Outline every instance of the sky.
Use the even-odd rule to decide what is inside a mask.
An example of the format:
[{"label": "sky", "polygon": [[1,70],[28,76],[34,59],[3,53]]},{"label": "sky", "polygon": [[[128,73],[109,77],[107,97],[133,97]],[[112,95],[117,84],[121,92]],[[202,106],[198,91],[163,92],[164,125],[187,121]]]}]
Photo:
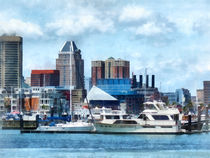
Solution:
[{"label": "sky", "polygon": [[32,69],[55,69],[55,61],[58,56],[59,51],[66,40],[73,40],[81,51],[85,64],[85,77],[91,77],[91,60],[105,60],[110,57],[119,58],[130,61],[130,71],[137,75],[144,74],[146,68],[149,75],[156,74],[156,85],[160,91],[167,92],[173,92],[177,89],[182,88],[188,88],[194,96],[197,89],[203,88],[203,80],[210,80],[210,1],[206,0],[108,0],[11,0],[0,0],[0,35],[5,34],[15,34],[23,37],[23,73],[24,77],[29,77]]}]

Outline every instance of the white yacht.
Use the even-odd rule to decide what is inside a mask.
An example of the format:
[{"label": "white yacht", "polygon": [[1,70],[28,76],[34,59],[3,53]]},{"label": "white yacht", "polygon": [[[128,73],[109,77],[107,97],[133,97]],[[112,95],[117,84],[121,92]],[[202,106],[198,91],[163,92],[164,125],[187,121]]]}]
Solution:
[{"label": "white yacht", "polygon": [[149,133],[153,134],[157,133],[164,134],[174,133],[174,134],[183,132],[182,131],[181,126],[180,115],[178,109],[172,108],[166,108],[164,103],[162,102],[155,101],[151,102],[147,102],[143,104],[145,109],[137,118],[129,118],[129,117],[126,113],[122,112],[117,112],[107,113],[104,111],[101,115],[101,121],[94,122],[94,125],[97,133]]},{"label": "white yacht", "polygon": [[61,132],[78,133],[88,133],[93,131],[94,129],[94,127],[92,123],[82,122],[83,121],[78,121],[76,122],[71,122],[55,124],[54,126],[39,126],[37,129],[37,131],[42,132]]}]

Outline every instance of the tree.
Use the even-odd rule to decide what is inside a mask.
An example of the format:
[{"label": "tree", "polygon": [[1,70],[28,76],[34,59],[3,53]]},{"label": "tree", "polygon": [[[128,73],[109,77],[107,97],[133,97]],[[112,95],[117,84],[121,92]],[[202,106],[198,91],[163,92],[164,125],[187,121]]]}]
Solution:
[{"label": "tree", "polygon": [[183,107],[184,114],[185,113],[190,113],[188,112],[193,111],[193,103],[190,101],[188,104]]}]

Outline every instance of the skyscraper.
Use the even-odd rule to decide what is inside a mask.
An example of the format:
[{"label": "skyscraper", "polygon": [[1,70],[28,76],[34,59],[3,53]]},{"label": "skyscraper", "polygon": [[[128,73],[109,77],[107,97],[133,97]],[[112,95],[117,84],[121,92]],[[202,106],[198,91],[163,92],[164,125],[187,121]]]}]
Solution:
[{"label": "skyscraper", "polygon": [[119,59],[115,60],[112,56],[105,61],[92,61],[92,66],[91,64],[92,70],[91,68],[92,85],[96,85],[98,79],[128,79],[130,76],[130,62],[125,60]]},{"label": "skyscraper", "polygon": [[97,79],[104,79],[105,77],[105,62],[103,61],[92,61],[91,65],[92,65],[91,73],[93,74],[91,74],[92,78],[92,85],[96,85]]},{"label": "skyscraper", "polygon": [[3,88],[21,88],[22,80],[22,37],[16,36],[0,36],[0,82],[0,87]]},{"label": "skyscraper", "polygon": [[204,104],[206,104],[206,105],[210,104],[210,81],[204,81],[203,84],[203,89],[204,87],[203,91],[204,93],[203,92],[204,96]]},{"label": "skyscraper", "polygon": [[119,59],[116,60],[112,57],[108,58],[105,62],[105,77],[106,79],[121,78],[129,78],[130,76],[130,62],[125,60]]},{"label": "skyscraper", "polygon": [[84,61],[81,57],[81,52],[76,46],[74,42],[75,41],[66,41],[63,46],[59,52],[58,58],[56,60],[56,69],[60,71],[60,86],[62,86],[67,87],[71,85],[72,86],[76,89],[84,89]]}]

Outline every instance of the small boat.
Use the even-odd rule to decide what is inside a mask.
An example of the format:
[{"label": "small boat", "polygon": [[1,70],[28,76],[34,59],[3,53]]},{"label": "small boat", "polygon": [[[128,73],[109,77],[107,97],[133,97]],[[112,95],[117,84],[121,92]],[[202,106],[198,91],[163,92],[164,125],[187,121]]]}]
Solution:
[{"label": "small boat", "polygon": [[78,121],[76,122],[72,122],[62,123],[56,124],[52,126],[39,126],[36,130],[40,132],[60,132],[77,133],[89,133],[93,131],[94,129],[94,127],[92,123],[82,122],[83,121]]},{"label": "small boat", "polygon": [[166,108],[164,102],[153,101],[151,102],[145,102],[144,105],[145,110],[136,118],[132,118],[124,112],[116,111],[111,112],[107,113],[105,111],[101,113],[101,121],[98,121],[94,122],[95,130],[96,128],[96,133],[121,133],[130,134],[135,133],[160,134],[175,134],[182,133],[180,115],[178,109],[172,108]]}]

